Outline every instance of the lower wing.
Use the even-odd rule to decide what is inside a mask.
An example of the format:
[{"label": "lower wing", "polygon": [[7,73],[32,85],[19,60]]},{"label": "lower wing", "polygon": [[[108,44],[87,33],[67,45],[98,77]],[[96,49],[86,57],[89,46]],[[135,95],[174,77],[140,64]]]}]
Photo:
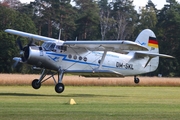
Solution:
[{"label": "lower wing", "polygon": [[64,72],[67,73],[75,75],[78,75],[86,77],[123,77],[125,76],[120,73],[115,71],[105,70],[68,70]]}]

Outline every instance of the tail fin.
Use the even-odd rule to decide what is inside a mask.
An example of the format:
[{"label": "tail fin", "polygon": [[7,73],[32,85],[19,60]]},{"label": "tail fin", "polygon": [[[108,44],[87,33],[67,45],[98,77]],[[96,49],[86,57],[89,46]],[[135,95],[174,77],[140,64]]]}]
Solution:
[{"label": "tail fin", "polygon": [[158,66],[159,62],[159,55],[158,57],[159,52],[158,41],[157,42],[156,37],[153,31],[149,29],[146,29],[142,31],[138,36],[135,41],[137,43],[142,45],[146,47],[149,51],[143,53],[141,52],[136,52],[137,55],[139,55],[139,54],[145,57],[149,57],[145,59],[146,63],[145,61],[143,65],[144,66],[144,70],[147,72],[150,72],[156,70]]},{"label": "tail fin", "polygon": [[153,31],[149,29],[146,29],[142,31],[138,36],[135,41],[135,42],[144,46],[147,48],[148,48],[149,52],[155,53],[159,53],[158,40],[157,42],[156,37]]},{"label": "tail fin", "polygon": [[159,54],[159,50],[158,43],[156,39],[156,37],[153,31],[149,29],[146,29],[144,30],[140,33],[135,41],[136,43],[140,44],[148,49],[148,51],[136,51],[132,52],[134,56],[133,57],[131,60],[131,62],[132,62],[136,65],[137,65],[138,70],[142,72],[142,73],[140,74],[145,73],[151,72],[157,69],[159,62],[159,57],[170,58],[175,58],[172,56],[163,54]]}]

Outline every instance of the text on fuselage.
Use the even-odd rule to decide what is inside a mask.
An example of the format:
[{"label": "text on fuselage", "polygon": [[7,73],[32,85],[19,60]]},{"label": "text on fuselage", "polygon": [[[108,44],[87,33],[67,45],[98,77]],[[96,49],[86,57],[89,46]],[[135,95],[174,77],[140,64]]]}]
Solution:
[{"label": "text on fuselage", "polygon": [[133,70],[133,64],[124,63],[116,62],[116,67],[118,68],[122,68],[129,69]]}]

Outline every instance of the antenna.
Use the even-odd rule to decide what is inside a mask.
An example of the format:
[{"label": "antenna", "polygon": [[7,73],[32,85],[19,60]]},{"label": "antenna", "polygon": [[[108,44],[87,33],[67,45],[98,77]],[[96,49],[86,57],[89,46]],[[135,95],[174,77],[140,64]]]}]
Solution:
[{"label": "antenna", "polygon": [[59,36],[58,40],[62,39],[61,38],[61,28],[59,31]]},{"label": "antenna", "polygon": [[76,42],[77,40],[77,36],[75,40]]}]

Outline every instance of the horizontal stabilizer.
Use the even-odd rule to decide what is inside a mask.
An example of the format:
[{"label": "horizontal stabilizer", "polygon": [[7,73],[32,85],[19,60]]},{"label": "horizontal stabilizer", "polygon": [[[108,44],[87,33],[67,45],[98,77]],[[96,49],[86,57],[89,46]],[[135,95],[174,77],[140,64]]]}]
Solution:
[{"label": "horizontal stabilizer", "polygon": [[149,56],[151,58],[158,57],[156,56],[167,58],[175,58],[175,57],[168,55],[156,53],[152,53],[143,51],[136,51],[135,54],[137,54],[141,56]]},{"label": "horizontal stabilizer", "polygon": [[144,57],[148,56],[149,58],[144,67],[145,68],[151,60],[152,58],[157,57],[171,58],[175,58],[175,57],[168,55],[156,53],[153,53],[141,51],[136,51],[135,54],[135,56],[138,55],[138,57]]},{"label": "horizontal stabilizer", "polygon": [[65,73],[73,74],[74,75],[78,75],[86,77],[124,77],[122,74],[115,71],[105,70],[66,70]]}]

